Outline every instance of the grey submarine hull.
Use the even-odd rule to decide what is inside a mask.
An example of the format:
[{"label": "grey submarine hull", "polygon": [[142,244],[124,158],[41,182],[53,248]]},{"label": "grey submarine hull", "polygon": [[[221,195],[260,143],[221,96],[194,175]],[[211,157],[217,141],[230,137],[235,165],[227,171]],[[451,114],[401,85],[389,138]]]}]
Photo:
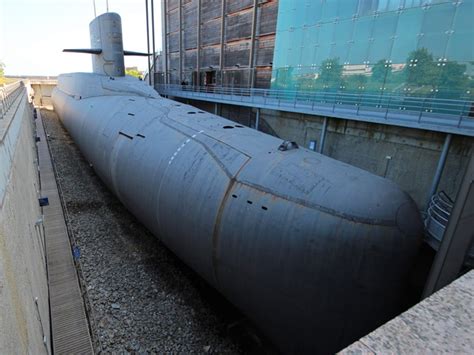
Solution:
[{"label": "grey submarine hull", "polygon": [[409,196],[392,182],[357,168],[303,148],[280,150],[281,140],[187,105],[160,97],[144,83],[127,77],[115,78],[97,74],[75,73],[60,76],[58,86],[53,93],[54,108],[75,142],[101,179],[129,210],[174,253],[250,318],[285,353],[322,353],[338,351],[401,311],[407,276],[420,243],[422,225],[416,205]]}]

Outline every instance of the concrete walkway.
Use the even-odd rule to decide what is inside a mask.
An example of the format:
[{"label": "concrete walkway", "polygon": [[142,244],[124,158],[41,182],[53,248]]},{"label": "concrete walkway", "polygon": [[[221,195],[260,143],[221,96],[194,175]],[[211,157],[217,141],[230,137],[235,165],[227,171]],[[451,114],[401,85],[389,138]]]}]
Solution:
[{"label": "concrete walkway", "polygon": [[41,116],[38,109],[38,117],[36,121],[37,135],[40,139],[38,146],[38,151],[41,187],[41,195],[49,198],[49,206],[43,207],[45,236],[47,258],[50,300],[53,353],[58,354],[93,354],[93,348],[83,301],[79,285],[76,269],[73,261],[70,242],[65,222],[61,203]]},{"label": "concrete walkway", "polygon": [[374,354],[378,353],[401,354],[411,354],[415,353],[432,354],[446,353],[451,354],[472,354],[474,347],[474,269],[446,287],[421,302],[402,314],[343,350],[340,354]]}]

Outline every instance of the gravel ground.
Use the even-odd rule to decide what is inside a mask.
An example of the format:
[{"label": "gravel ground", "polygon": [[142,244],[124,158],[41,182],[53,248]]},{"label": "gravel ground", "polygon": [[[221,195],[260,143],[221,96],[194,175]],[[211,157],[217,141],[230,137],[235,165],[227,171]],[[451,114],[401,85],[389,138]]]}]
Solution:
[{"label": "gravel ground", "polygon": [[41,110],[42,115],[65,207],[68,225],[73,242],[80,252],[78,266],[96,352],[173,353],[271,353],[270,347],[258,333],[246,318],[196,274],[173,255],[169,250],[144,228],[106,188],[88,165],[53,111]]}]

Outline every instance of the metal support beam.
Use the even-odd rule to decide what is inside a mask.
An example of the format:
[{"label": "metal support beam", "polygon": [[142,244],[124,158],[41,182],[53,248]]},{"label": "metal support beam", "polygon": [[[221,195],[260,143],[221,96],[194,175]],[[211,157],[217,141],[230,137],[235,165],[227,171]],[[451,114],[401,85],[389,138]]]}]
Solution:
[{"label": "metal support beam", "polygon": [[151,0],[151,13],[152,33],[152,48],[153,52],[152,57],[152,63],[151,67],[153,70],[153,76],[152,81],[154,87],[155,81],[156,64],[156,60],[155,56],[156,54],[155,45],[155,31],[154,12],[154,0]]},{"label": "metal support beam", "polygon": [[[147,53],[150,53],[150,44],[149,25],[149,17],[148,4],[148,0],[145,0],[146,16],[146,20],[147,40]],[[149,85],[151,85],[151,71],[150,58],[151,57],[147,56],[148,68],[148,77]]]},{"label": "metal support beam", "polygon": [[200,42],[201,34],[201,0],[197,0],[197,46],[196,67],[196,74],[197,86],[200,86],[200,46],[201,40]]},{"label": "metal support beam", "polygon": [[225,31],[225,18],[226,18],[225,14],[226,10],[226,5],[225,7],[226,1],[222,0],[221,15],[221,20],[222,18],[221,25],[221,31],[220,52],[220,60],[219,64],[221,72],[220,74],[221,76],[221,86],[222,84],[223,79],[224,59],[224,43],[225,35],[224,37]]},{"label": "metal support beam", "polygon": [[258,131],[259,129],[260,113],[260,108],[257,108],[256,115],[255,129]]},{"label": "metal support beam", "polygon": [[214,109],[214,114],[217,115],[218,115],[218,110],[219,106],[218,105],[220,104],[216,103],[215,102]]},{"label": "metal support beam", "polygon": [[446,161],[451,141],[452,137],[452,134],[447,134],[445,140],[442,151],[440,156],[435,174],[432,183],[428,196],[426,206],[429,206],[429,203],[431,198],[436,192],[438,188],[439,184]]},{"label": "metal support beam", "polygon": [[423,294],[423,298],[427,297],[456,279],[459,275],[466,255],[474,238],[474,155],[472,155],[462,182],[442,240],[431,269]]},{"label": "metal support beam", "polygon": [[321,132],[320,139],[320,143],[318,151],[319,153],[323,154],[324,148],[325,140],[327,129],[328,118],[326,117],[324,117]]},{"label": "metal support beam", "polygon": [[249,58],[249,71],[250,69],[249,78],[249,87],[253,89],[255,82],[255,68],[254,64],[255,58],[254,51],[255,53],[255,44],[256,30],[257,14],[258,4],[258,0],[254,0],[253,11],[252,25],[251,38],[251,42]]},{"label": "metal support beam", "polygon": [[169,0],[163,0],[162,3],[162,25],[163,23],[162,32],[163,44],[162,57],[164,60],[164,83],[168,85],[168,69],[169,71],[168,64],[168,40],[167,25],[168,21],[167,17],[167,1]]},{"label": "metal support beam", "polygon": [[182,19],[182,0],[179,0],[178,10],[179,30],[179,84],[181,84],[183,80],[182,76],[183,68],[183,60],[184,60],[182,48]]}]

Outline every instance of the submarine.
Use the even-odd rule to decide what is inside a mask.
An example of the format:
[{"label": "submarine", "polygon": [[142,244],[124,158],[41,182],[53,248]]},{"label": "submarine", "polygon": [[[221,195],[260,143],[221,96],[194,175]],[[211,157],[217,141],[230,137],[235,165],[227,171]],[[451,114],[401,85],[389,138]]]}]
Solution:
[{"label": "submarine", "polygon": [[246,315],[282,353],[334,353],[403,311],[408,276],[421,242],[423,227],[417,207],[413,200],[393,182],[360,169],[188,105],[162,97],[144,82],[124,75],[124,55],[137,53],[123,51],[121,17],[115,13],[104,13],[90,23],[91,49],[68,50],[92,54],[93,72],[61,74],[52,95],[54,108],[61,121],[95,172],[126,208],[175,254]]}]

